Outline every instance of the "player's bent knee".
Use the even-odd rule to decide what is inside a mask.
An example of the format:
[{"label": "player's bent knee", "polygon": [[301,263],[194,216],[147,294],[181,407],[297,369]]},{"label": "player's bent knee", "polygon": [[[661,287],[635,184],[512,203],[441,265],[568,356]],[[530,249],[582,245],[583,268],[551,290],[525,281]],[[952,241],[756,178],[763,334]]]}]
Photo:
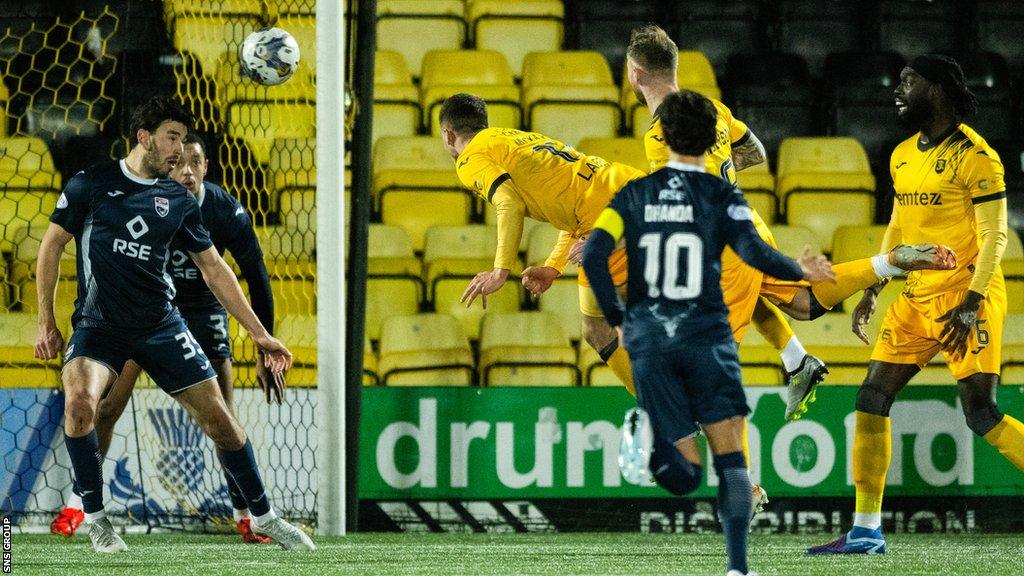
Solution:
[{"label": "player's bent knee", "polygon": [[888,393],[885,388],[871,380],[865,380],[858,391],[856,402],[856,410],[871,414],[888,417],[892,405],[896,397]]},{"label": "player's bent knee", "polygon": [[68,434],[76,436],[92,429],[96,418],[96,404],[98,400],[86,393],[66,395],[65,402],[65,430]]},{"label": "player's bent knee", "polygon": [[988,401],[989,402],[980,403],[969,406],[967,403],[963,405],[967,425],[977,436],[984,436],[994,428],[1003,418],[1003,414],[994,402]]},{"label": "player's bent knee", "polygon": [[685,461],[678,453],[668,456],[660,455],[656,449],[651,458],[650,467],[657,484],[677,496],[683,496],[694,491],[699,487],[702,475],[702,466]]},{"label": "player's bent knee", "polygon": [[808,290],[809,298],[808,320],[814,321],[819,318],[829,311],[829,310],[822,305],[815,296],[812,291]]},{"label": "player's bent knee", "polygon": [[617,342],[617,335],[615,331],[607,322],[604,318],[583,316],[583,338],[592,348],[600,353],[605,348],[613,341]]}]

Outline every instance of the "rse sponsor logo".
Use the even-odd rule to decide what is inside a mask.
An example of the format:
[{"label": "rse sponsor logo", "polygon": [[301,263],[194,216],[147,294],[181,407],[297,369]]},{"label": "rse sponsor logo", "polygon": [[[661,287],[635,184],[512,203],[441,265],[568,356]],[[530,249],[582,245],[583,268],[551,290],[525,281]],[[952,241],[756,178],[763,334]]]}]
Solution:
[{"label": "rse sponsor logo", "polygon": [[943,205],[941,193],[931,192],[932,193],[922,192],[914,192],[910,193],[899,193],[895,194],[895,200],[901,206],[916,206],[939,205]]},{"label": "rse sponsor logo", "polygon": [[186,267],[190,260],[188,254],[180,250],[176,250],[172,252],[171,263],[173,268],[172,273],[173,277],[177,279],[194,280],[199,279],[200,275],[198,269],[194,267]]},{"label": "rse sponsor logo", "polygon": [[121,239],[115,239],[113,243],[113,252],[120,253],[130,257],[145,261],[149,260],[152,250],[151,246]]}]

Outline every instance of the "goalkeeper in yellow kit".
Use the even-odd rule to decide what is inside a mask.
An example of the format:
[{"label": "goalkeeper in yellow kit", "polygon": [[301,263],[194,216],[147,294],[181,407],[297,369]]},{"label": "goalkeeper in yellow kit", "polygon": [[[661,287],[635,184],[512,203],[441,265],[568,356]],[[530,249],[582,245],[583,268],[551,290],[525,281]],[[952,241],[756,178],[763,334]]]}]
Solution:
[{"label": "goalkeeper in yellow kit", "polygon": [[[501,288],[518,261],[518,253],[525,217],[549,223],[562,231],[559,240],[543,266],[527,268],[523,273],[524,284],[535,294],[545,291],[566,266],[570,249],[577,240],[590,232],[597,218],[618,191],[630,181],[645,175],[635,168],[586,155],[544,135],[507,128],[489,128],[486,104],[481,98],[468,94],[455,94],[444,101],[439,119],[445,146],[455,160],[457,174],[464,185],[496,208],[498,245],[493,269],[477,274],[461,298],[469,306],[479,296],[486,306],[486,296]],[[579,275],[583,336],[633,394],[631,371],[626,351],[618,346],[617,334],[605,321],[582,269]],[[619,249],[611,256],[610,264],[616,285],[624,285],[626,281],[626,263],[624,250]]]}]

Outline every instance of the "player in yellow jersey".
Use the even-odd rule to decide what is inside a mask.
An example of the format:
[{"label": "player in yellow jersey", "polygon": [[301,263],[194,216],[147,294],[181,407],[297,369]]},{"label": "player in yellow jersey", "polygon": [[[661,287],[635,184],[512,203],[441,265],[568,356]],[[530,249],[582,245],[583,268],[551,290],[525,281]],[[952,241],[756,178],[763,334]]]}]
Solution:
[{"label": "player in yellow jersey", "polygon": [[[589,233],[595,221],[616,193],[629,181],[644,176],[642,172],[632,167],[585,155],[548,136],[513,129],[488,127],[486,104],[480,97],[457,93],[444,101],[439,119],[445,146],[455,160],[457,173],[462,183],[496,208],[498,245],[493,269],[476,275],[461,298],[469,306],[479,296],[486,307],[486,296],[500,289],[516,264],[525,217],[549,223],[562,231],[559,240],[543,266],[529,268],[523,272],[524,284],[535,294],[544,291],[565,268],[569,252],[576,240]],[[583,336],[632,393],[633,387],[628,355],[618,344],[617,334],[604,319],[584,274],[579,272]],[[625,250],[618,250],[610,261],[617,285],[622,286],[626,280]]]},{"label": "player in yellow jersey", "polygon": [[[852,457],[852,475],[856,489],[856,506],[852,530],[832,543],[809,549],[808,554],[877,554],[886,550],[881,528],[882,497],[891,456],[889,410],[902,388],[940,350],[959,386],[959,394],[968,427],[1000,451],[1012,463],[1024,471],[1024,423],[1000,412],[993,399],[999,381],[1002,326],[1006,312],[1006,291],[1000,263],[1007,239],[1007,205],[1003,166],[998,155],[976,131],[961,122],[975,113],[977,102],[966,86],[959,64],[946,56],[929,55],[916,58],[901,73],[901,82],[894,92],[898,118],[919,131],[896,147],[889,163],[895,191],[893,212],[882,244],[882,251],[899,242],[947,242],[957,251],[958,263],[954,270],[909,273],[903,294],[887,310],[856,405],[856,424]],[[861,336],[875,306],[877,289],[868,290],[854,312],[854,332]]]},{"label": "player in yellow jersey", "polygon": [[[752,320],[759,331],[779,350],[788,378],[789,391],[785,418],[798,419],[813,398],[813,389],[827,372],[821,361],[807,353],[780,312],[780,308],[797,320],[812,320],[853,294],[905,270],[949,266],[946,250],[929,245],[920,247],[903,247],[889,254],[835,266],[836,280],[816,283],[782,281],[765,275],[746,264],[728,247],[722,254],[722,288],[735,338],[740,343]],[[666,166],[670,152],[664,141],[658,109],[667,96],[679,90],[676,79],[678,48],[665,31],[653,24],[634,29],[627,52],[627,76],[639,100],[648,105],[654,118],[644,138],[645,148],[652,172]],[[717,112],[716,143],[707,153],[706,170],[736,184],[736,172],[766,161],[764,148],[754,133],[721,102],[711,99]],[[773,235],[761,217],[753,210],[754,226],[766,242],[775,247]]]}]

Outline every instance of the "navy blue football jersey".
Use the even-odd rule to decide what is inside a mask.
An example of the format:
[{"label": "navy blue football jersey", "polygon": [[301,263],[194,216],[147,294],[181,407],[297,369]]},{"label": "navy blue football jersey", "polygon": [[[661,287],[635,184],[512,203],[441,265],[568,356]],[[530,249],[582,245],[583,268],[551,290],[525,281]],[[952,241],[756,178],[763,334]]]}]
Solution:
[{"label": "navy blue football jersey", "polygon": [[[263,255],[249,215],[236,199],[218,185],[203,181],[203,193],[198,199],[203,222],[209,232],[213,244],[222,255],[225,250],[229,251],[238,263],[244,274],[250,266],[259,266],[262,261]],[[172,245],[171,273],[176,287],[175,305],[185,312],[193,310],[207,309],[215,311],[222,310],[222,306],[205,282],[200,271],[188,254],[188,246],[183,242],[177,239]]]},{"label": "navy blue football jersey", "polygon": [[[803,273],[795,262],[776,253],[759,239],[751,221],[751,212],[742,194],[732,185],[697,168],[674,163],[648,176],[631,182],[608,205],[621,217],[629,268],[625,322],[630,326],[626,333],[626,347],[633,355],[686,346],[695,339],[716,340],[732,338],[720,284],[722,251],[727,242],[749,263],[780,279],[798,280]],[[603,309],[614,294],[591,274],[593,267],[604,263],[596,255],[584,264]]]},{"label": "navy blue football jersey", "polygon": [[72,322],[75,327],[105,326],[134,331],[143,331],[158,325],[173,312],[174,285],[168,271],[171,257],[171,243],[174,239],[189,251],[202,252],[213,245],[204,226],[196,199],[183,186],[170,179],[144,179],[130,173],[122,160],[97,164],[73,176],[65,186],[50,220],[75,236],[77,247],[78,296]]}]

